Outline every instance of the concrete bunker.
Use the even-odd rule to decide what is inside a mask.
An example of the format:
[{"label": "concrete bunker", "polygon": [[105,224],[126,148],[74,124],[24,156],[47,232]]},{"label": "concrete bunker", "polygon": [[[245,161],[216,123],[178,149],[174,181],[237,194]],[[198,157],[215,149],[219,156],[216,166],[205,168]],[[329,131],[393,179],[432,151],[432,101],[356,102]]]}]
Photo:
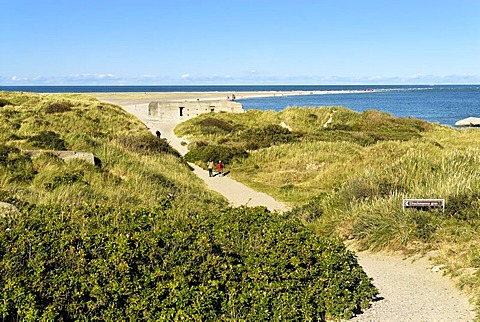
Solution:
[{"label": "concrete bunker", "polygon": [[221,112],[236,113],[245,113],[242,104],[237,102],[224,100],[204,101],[196,100],[198,101],[159,101],[151,102],[148,107],[148,115],[163,120],[185,120],[206,113],[217,113]]}]

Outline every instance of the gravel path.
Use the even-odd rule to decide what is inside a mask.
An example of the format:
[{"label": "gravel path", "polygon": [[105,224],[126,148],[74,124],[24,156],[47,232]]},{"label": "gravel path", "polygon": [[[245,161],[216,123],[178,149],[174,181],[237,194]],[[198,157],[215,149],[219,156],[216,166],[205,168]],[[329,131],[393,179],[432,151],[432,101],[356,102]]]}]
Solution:
[{"label": "gravel path", "polygon": [[380,300],[373,303],[370,309],[350,321],[434,321],[438,322],[463,321],[475,321],[475,315],[466,295],[462,294],[455,286],[452,280],[444,276],[441,270],[437,271],[432,270],[433,265],[427,258],[411,259],[405,259],[398,256],[382,254],[374,254],[366,252],[357,252],[358,259],[365,271],[373,280],[374,285],[379,289]]},{"label": "gravel path", "polygon": [[[380,292],[379,297],[368,310],[354,318],[350,321],[434,321],[438,322],[447,321],[475,321],[475,315],[466,295],[462,294],[448,277],[443,276],[441,270],[436,272],[432,271],[433,264],[424,258],[414,261],[391,255],[381,254],[373,254],[366,252],[356,252],[359,262]],[[227,177],[219,177],[209,178],[206,171],[197,166],[192,165],[196,174],[206,182],[209,188],[223,194],[235,206],[245,205],[252,206],[262,205],[274,211],[285,211],[288,207],[265,194],[253,190]],[[159,129],[172,146],[184,155],[187,151],[186,146],[181,144],[182,140],[173,135],[173,129],[177,124],[171,121],[158,121],[148,116],[147,109],[148,104],[124,105],[121,106],[127,111],[135,115],[147,125],[152,133]]]}]

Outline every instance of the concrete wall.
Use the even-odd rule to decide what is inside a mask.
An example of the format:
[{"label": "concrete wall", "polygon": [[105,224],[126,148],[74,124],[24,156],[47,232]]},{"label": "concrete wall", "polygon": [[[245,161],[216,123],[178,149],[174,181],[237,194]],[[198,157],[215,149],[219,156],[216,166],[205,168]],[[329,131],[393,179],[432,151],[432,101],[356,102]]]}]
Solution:
[{"label": "concrete wall", "polygon": [[93,153],[88,152],[66,151],[41,150],[22,150],[31,157],[35,157],[42,153],[49,153],[58,157],[66,161],[70,159],[80,159],[84,160],[89,163],[94,164],[95,164],[95,159]]},{"label": "concrete wall", "polygon": [[205,113],[227,112],[232,113],[245,113],[242,104],[233,101],[225,100],[217,100],[213,101],[187,101],[183,102],[167,101],[150,102],[148,109],[148,115],[163,120],[186,120]]}]

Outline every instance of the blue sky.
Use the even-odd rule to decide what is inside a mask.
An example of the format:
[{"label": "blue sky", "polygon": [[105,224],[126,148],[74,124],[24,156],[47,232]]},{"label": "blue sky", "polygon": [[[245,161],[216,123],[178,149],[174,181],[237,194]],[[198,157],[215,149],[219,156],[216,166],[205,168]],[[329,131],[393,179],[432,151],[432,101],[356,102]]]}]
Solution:
[{"label": "blue sky", "polygon": [[405,0],[401,1],[377,0],[295,0],[290,1],[244,0],[240,1],[186,0],[81,0],[1,0],[0,85],[112,85],[123,84],[156,85],[249,84],[379,84],[480,83],[480,0]]}]

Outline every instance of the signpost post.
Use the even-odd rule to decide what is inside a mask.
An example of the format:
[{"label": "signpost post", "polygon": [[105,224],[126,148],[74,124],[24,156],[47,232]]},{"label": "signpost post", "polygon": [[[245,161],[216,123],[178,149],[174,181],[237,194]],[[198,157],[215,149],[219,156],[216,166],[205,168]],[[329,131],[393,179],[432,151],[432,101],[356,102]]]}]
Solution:
[{"label": "signpost post", "polygon": [[442,208],[443,211],[445,211],[445,200],[443,199],[403,199],[403,210],[404,212],[406,208]]}]

